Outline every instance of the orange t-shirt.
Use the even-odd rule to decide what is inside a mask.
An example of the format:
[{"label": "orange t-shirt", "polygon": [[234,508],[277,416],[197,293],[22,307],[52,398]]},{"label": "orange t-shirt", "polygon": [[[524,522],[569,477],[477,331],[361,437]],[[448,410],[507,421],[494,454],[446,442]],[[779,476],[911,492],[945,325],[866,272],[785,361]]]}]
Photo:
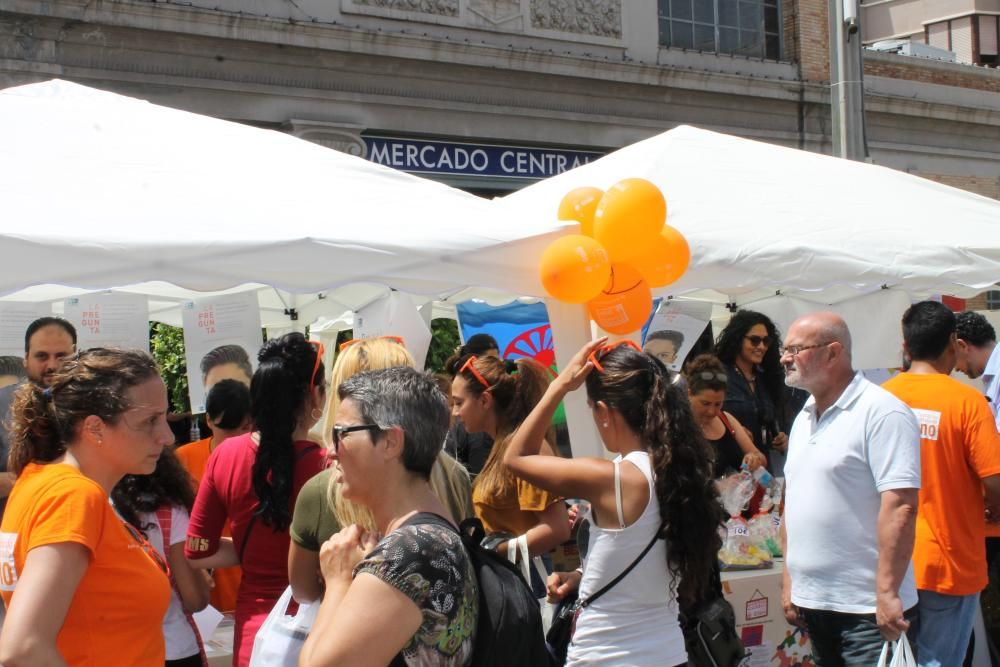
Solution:
[{"label": "orange t-shirt", "polygon": [[[213,607],[223,612],[234,612],[236,605],[236,599],[241,580],[242,571],[239,566],[225,568],[216,568],[213,573],[214,585],[210,595],[210,600]],[[196,483],[196,489],[204,475],[208,459],[211,453],[210,445],[212,437],[210,437],[179,447],[176,451],[177,457]],[[228,521],[223,528],[222,535],[228,537],[232,536]]]},{"label": "orange t-shirt", "polygon": [[917,588],[952,595],[969,595],[981,591],[988,582],[984,548],[984,522],[985,506],[980,479],[1000,473],[1000,438],[987,402],[979,392],[943,374],[917,374],[906,372],[889,380],[882,386],[913,409],[921,428],[921,468],[922,486],[920,490],[913,561]]},{"label": "orange t-shirt", "polygon": [[23,572],[29,552],[36,547],[67,542],[79,543],[90,551],[90,562],[75,592],[56,641],[58,651],[69,666],[98,667],[112,663],[124,665],[162,665],[166,659],[162,624],[171,596],[170,585],[165,573],[145,550],[143,544],[132,537],[114,511],[104,490],[98,483],[84,476],[76,467],[65,464],[28,464],[20,474],[11,492],[0,528],[0,589],[6,607],[17,594],[17,579]]}]

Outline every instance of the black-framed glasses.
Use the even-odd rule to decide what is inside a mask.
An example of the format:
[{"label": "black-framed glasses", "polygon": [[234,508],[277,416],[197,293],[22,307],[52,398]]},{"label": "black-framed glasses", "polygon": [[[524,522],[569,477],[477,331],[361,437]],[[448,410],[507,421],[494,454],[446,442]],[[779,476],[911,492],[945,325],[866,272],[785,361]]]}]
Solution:
[{"label": "black-framed glasses", "polygon": [[360,425],[344,426],[335,425],[332,430],[332,440],[334,453],[338,453],[341,442],[345,435],[354,432],[380,430],[380,427],[376,424],[358,424]]},{"label": "black-framed glasses", "polygon": [[773,339],[767,335],[763,336],[755,335],[745,335],[744,338],[750,342],[753,347],[757,347],[762,345],[765,347],[770,347]]},{"label": "black-framed glasses", "polygon": [[802,345],[791,345],[785,346],[780,350],[781,355],[788,354],[793,357],[797,356],[802,352],[808,350],[827,346],[832,343],[816,343],[818,344]]}]

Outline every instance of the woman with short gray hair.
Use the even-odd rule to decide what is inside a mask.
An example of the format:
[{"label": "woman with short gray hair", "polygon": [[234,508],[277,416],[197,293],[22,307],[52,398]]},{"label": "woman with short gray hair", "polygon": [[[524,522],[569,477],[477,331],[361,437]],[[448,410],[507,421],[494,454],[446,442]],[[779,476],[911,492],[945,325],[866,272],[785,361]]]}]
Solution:
[{"label": "woman with short gray hair", "polygon": [[342,664],[379,666],[392,665],[459,667],[470,665],[478,616],[478,589],[472,563],[446,510],[432,490],[428,479],[450,421],[446,400],[430,376],[405,366],[356,374],[338,387],[340,400],[333,429],[333,448],[344,497],[369,507],[382,537],[351,524],[322,545],[319,560],[326,590],[316,621],[300,657],[300,666],[313,667]]}]

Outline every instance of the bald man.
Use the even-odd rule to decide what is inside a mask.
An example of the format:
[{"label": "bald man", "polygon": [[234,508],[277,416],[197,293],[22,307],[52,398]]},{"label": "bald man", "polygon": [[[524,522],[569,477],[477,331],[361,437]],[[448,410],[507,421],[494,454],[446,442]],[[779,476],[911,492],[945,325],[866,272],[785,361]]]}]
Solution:
[{"label": "bald man", "polygon": [[786,466],[785,565],[782,602],[787,621],[808,629],[818,666],[870,666],[877,662],[885,639],[895,639],[904,631],[915,646],[917,594],[911,562],[920,479],[920,430],[914,415],[905,404],[852,369],[850,332],[842,319],[834,313],[816,313],[797,319],[788,330],[781,356],[788,386],[809,390],[811,395],[791,428]]}]

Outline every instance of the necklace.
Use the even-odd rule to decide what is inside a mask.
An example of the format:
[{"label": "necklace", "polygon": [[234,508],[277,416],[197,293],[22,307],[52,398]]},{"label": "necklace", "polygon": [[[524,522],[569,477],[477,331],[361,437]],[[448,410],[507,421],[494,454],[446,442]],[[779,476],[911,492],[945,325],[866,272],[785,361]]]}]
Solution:
[{"label": "necklace", "polygon": [[752,372],[751,372],[750,376],[747,376],[737,363],[733,363],[735,368],[739,374],[746,382],[751,393],[756,394],[755,382],[755,378]]}]

